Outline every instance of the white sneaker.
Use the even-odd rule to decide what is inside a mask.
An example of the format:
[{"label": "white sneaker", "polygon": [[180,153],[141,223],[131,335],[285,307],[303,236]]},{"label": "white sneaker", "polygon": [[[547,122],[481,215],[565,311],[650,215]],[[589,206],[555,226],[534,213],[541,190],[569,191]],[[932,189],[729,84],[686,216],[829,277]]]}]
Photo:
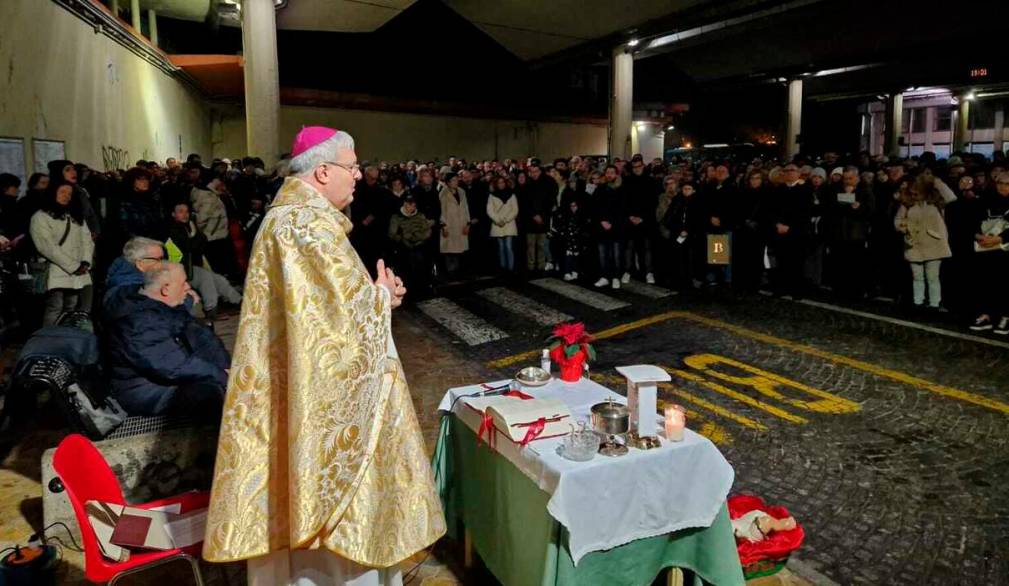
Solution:
[{"label": "white sneaker", "polygon": [[621,285],[621,281],[619,279],[613,278],[612,281],[611,285],[613,289],[620,289]]},{"label": "white sneaker", "polygon": [[1009,317],[1002,317],[997,325],[994,329],[993,333],[999,335],[1009,335]]},{"label": "white sneaker", "polygon": [[622,277],[621,279],[622,283],[629,283],[631,279],[631,276],[629,272],[625,272]]},{"label": "white sneaker", "polygon": [[572,280],[577,280],[579,276],[578,272],[571,272]]},{"label": "white sneaker", "polygon": [[544,271],[551,271],[554,269],[554,265],[551,263],[546,263],[544,269]]},{"label": "white sneaker", "polygon": [[[594,285],[596,288],[605,287],[608,283],[609,285],[609,280],[604,277],[598,280]],[[613,281],[616,282],[616,280]]]},{"label": "white sneaker", "polygon": [[574,280],[572,273],[566,273],[563,277],[564,280],[566,281],[570,281]]},{"label": "white sneaker", "polygon": [[646,276],[646,283],[651,284],[655,284],[656,281],[653,273],[648,273]]}]

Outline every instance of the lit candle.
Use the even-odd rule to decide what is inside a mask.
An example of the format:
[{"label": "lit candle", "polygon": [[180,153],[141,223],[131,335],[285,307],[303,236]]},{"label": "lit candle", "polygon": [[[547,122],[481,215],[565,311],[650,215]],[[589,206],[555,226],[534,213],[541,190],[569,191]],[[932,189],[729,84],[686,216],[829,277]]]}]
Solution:
[{"label": "lit candle", "polygon": [[681,406],[675,405],[665,407],[665,418],[664,425],[666,438],[671,441],[682,441],[684,433],[686,418],[685,409]]}]

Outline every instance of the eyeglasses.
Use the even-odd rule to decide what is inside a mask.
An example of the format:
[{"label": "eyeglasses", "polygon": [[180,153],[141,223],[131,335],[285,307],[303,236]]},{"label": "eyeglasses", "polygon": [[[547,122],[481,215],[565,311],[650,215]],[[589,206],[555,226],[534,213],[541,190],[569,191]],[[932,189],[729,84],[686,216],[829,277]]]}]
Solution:
[{"label": "eyeglasses", "polygon": [[139,260],[148,261],[162,262],[164,259],[163,257],[154,258],[156,257],[144,257]]},{"label": "eyeglasses", "polygon": [[348,165],[343,163],[332,161],[324,161],[324,164],[331,164],[342,168],[347,171],[353,175],[360,174],[361,168],[359,164]]}]

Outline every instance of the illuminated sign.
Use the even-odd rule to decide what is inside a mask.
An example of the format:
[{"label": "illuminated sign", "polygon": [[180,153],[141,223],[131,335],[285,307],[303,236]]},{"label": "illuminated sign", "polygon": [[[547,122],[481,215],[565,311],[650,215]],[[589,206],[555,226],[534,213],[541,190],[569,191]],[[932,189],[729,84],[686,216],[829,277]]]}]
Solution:
[{"label": "illuminated sign", "polygon": [[987,67],[979,67],[970,69],[970,78],[979,78],[986,77],[990,74]]}]

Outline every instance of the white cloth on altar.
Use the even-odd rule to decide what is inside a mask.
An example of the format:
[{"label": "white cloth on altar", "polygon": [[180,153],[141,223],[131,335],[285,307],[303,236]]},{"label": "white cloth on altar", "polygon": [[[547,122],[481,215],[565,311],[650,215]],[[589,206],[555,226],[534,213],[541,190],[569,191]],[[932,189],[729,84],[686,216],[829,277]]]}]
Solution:
[{"label": "white cloth on altar", "polygon": [[[564,441],[563,437],[537,440],[522,448],[498,432],[494,448],[550,496],[547,511],[568,530],[570,554],[575,565],[585,554],[609,549],[634,541],[689,528],[710,526],[724,505],[734,479],[734,471],[712,441],[687,429],[682,442],[669,442],[663,438],[661,448],[646,450],[631,449],[627,455],[613,458],[599,455],[589,462],[572,462],[558,454],[557,449]],[[555,380],[540,388],[522,388],[523,392],[538,398],[560,399],[568,405],[574,420],[590,420],[590,407],[609,398],[625,405],[626,398],[584,377],[580,382],[572,384]],[[479,428],[482,416],[459,397],[483,390],[480,385],[449,389],[439,406],[440,411],[452,410],[475,433]],[[503,385],[509,381],[486,383],[492,387]],[[657,430],[663,418],[656,414]]]},{"label": "white cloth on altar", "polygon": [[247,586],[403,586],[402,572],[399,566],[378,569],[360,565],[327,550],[313,549],[311,550],[283,550],[260,557],[249,559],[247,563]]}]

